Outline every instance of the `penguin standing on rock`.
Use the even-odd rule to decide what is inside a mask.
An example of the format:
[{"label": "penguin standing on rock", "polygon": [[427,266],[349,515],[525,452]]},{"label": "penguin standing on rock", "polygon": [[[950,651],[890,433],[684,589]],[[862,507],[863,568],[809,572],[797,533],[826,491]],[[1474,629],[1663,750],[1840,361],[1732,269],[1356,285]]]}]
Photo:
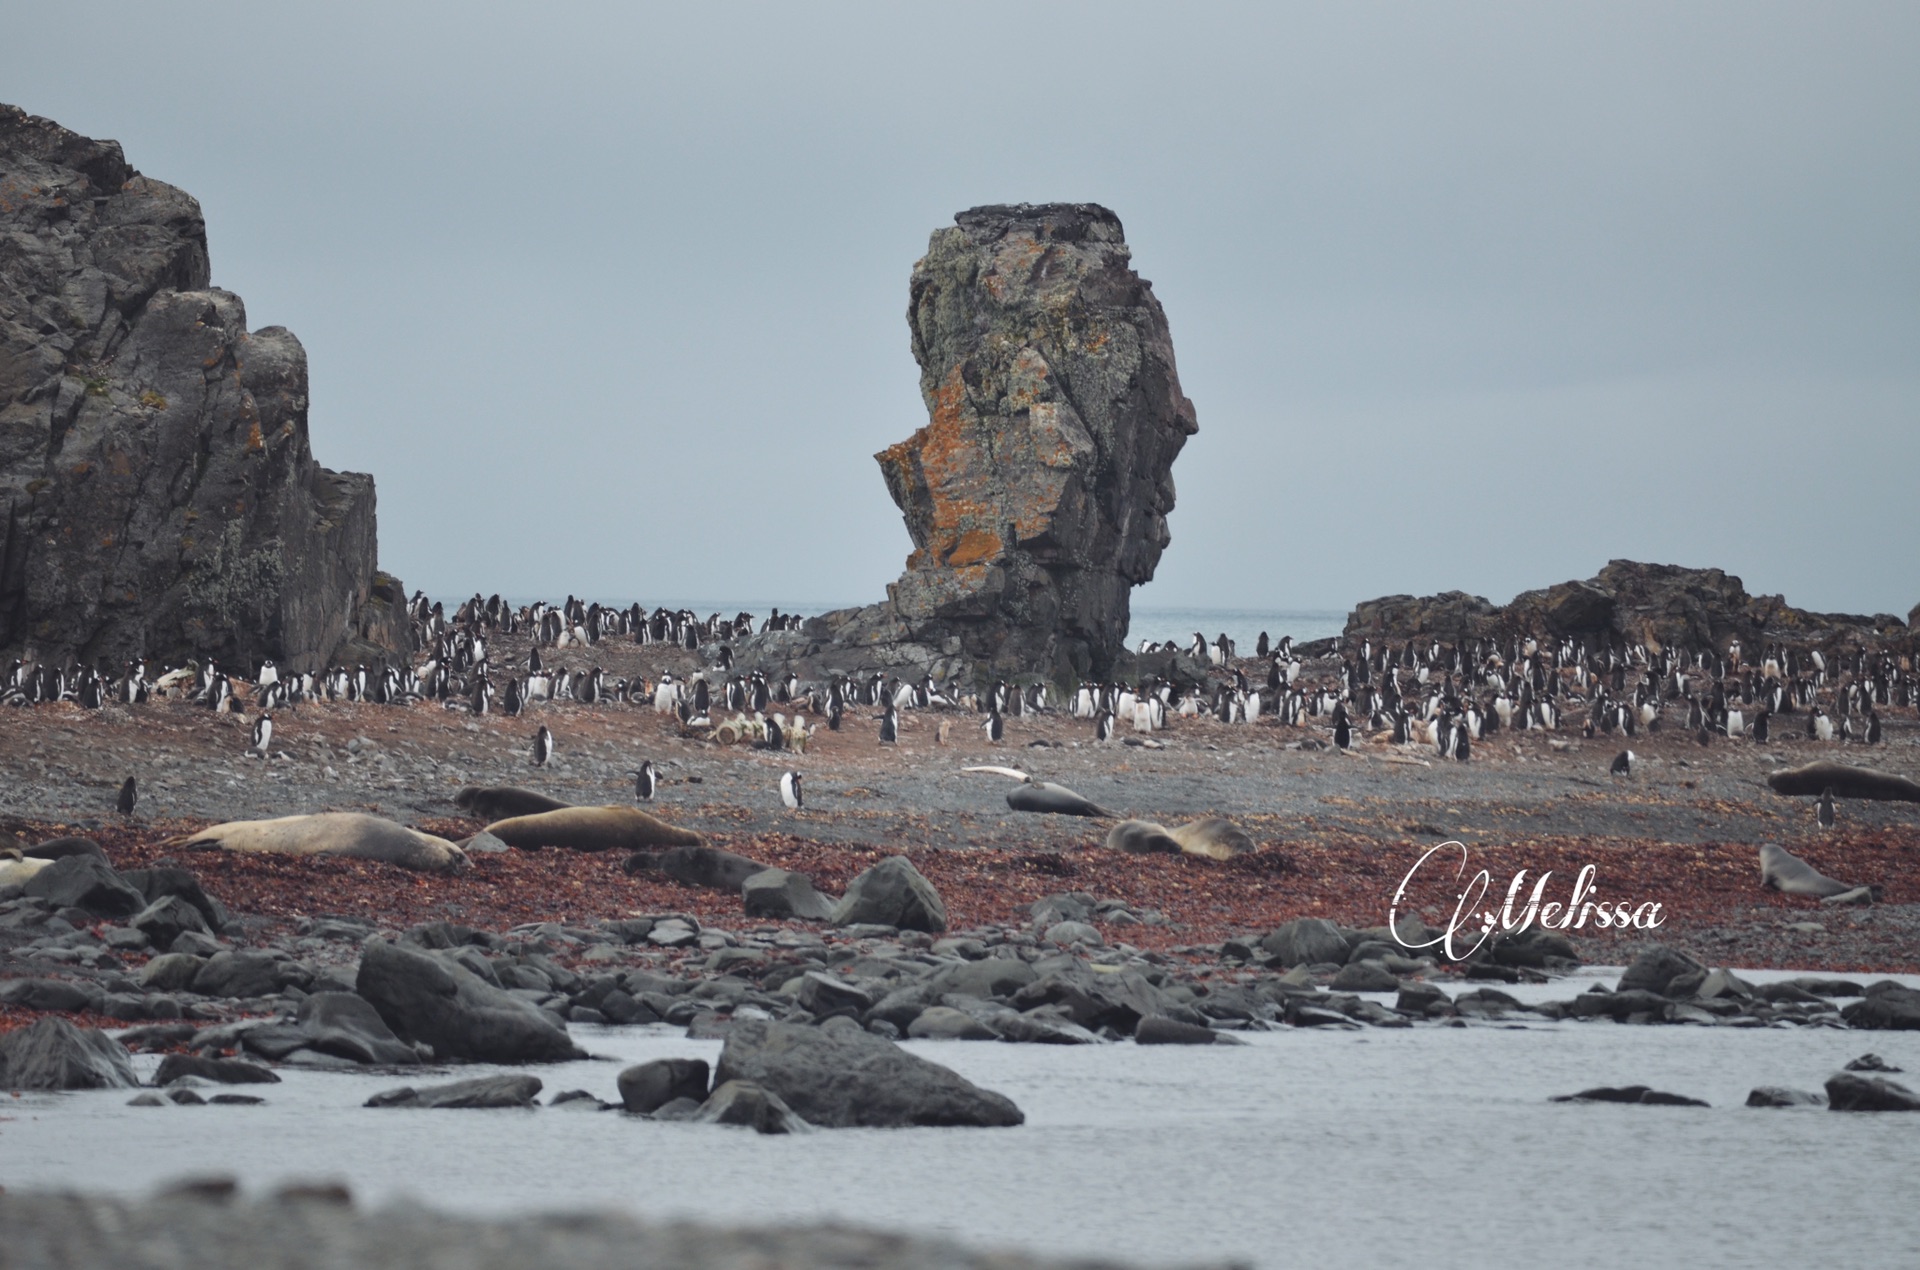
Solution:
[{"label": "penguin standing on rock", "polygon": [[800,774],[790,770],[783,773],[780,779],[779,786],[783,804],[790,810],[799,810],[803,807],[802,788],[802,778]]},{"label": "penguin standing on rock", "polygon": [[554,746],[550,730],[543,723],[533,736],[532,763],[534,767],[545,767],[552,757]]},{"label": "penguin standing on rock", "polygon": [[252,727],[250,752],[258,754],[263,759],[268,757],[268,749],[273,733],[274,726],[271,712],[264,712],[257,717]]},{"label": "penguin standing on rock", "polygon": [[1816,815],[1817,821],[1822,829],[1832,829],[1836,822],[1836,813],[1831,786],[1825,788],[1817,804]]},{"label": "penguin standing on rock", "polygon": [[635,779],[635,796],[638,801],[653,801],[657,787],[657,775],[654,763],[650,759],[643,762],[639,769],[630,773]]}]

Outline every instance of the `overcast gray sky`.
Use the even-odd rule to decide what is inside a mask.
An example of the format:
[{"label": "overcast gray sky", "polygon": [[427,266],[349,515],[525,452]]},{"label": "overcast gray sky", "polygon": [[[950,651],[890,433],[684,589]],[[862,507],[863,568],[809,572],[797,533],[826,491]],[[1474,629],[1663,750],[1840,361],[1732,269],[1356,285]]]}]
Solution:
[{"label": "overcast gray sky", "polygon": [[1177,463],[1173,543],[1137,604],[1336,609],[1381,593],[1463,588],[1493,597],[1594,572],[1611,556],[1724,567],[1805,607],[1905,613],[1920,597],[1920,72],[1920,6],[1909,4],[999,5],[62,5],[0,0],[0,99],[121,143],[136,167],[201,199],[217,283],[243,295],[252,325],[289,325],[310,353],[314,449],[323,463],[377,475],[383,566],[430,592],[853,601],[879,598],[911,545],[870,455],[925,422],[904,320],[909,272],[933,229],[982,202],[1088,200],[1113,207],[1165,307],[1200,429]]}]

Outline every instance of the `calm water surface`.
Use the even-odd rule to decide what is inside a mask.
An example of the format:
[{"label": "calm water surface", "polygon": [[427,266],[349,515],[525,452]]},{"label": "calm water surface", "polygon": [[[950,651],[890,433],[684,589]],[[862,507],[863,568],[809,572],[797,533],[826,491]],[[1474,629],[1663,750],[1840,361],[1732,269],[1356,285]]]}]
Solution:
[{"label": "calm water surface", "polygon": [[[449,1209],[489,1214],[585,1207],[760,1222],[829,1219],[947,1234],[974,1243],[1166,1263],[1233,1257],[1261,1266],[1920,1265],[1920,1211],[1910,1192],[1920,1161],[1920,1116],[1749,1110],[1739,1104],[1760,1083],[1816,1090],[1831,1072],[1866,1049],[1920,1073],[1920,1034],[1550,1024],[1348,1032],[1297,1030],[1251,1035],[1246,1047],[1050,1047],[916,1041],[909,1047],[1015,1099],[1029,1118],[1018,1130],[841,1130],[785,1139],[592,1112],[363,1110],[358,1104],[377,1090],[476,1072],[408,1078],[286,1071],[260,1108],[126,1108],[129,1091],[22,1097],[0,1125],[0,1183],[12,1188],[74,1186],[138,1194],[182,1173],[231,1172],[262,1188],[287,1178],[344,1178],[365,1203],[406,1195]],[[719,1046],[654,1029],[574,1029],[603,1060],[536,1069],[551,1093],[580,1087],[612,1101],[621,1065],[666,1055],[716,1056]],[[1597,1084],[1642,1083],[1710,1100],[1711,1109],[1550,1104],[1548,1097]],[[1517,995],[1560,999],[1618,971],[1600,971]]]}]

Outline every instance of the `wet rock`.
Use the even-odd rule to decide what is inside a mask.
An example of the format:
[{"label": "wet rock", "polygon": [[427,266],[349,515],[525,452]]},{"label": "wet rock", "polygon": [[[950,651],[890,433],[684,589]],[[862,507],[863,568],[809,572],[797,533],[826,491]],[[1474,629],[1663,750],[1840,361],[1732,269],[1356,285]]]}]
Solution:
[{"label": "wet rock", "polygon": [[231,951],[219,953],[208,959],[195,974],[190,990],[199,995],[232,998],[267,996],[277,992],[294,978],[294,974],[269,953],[260,951]]},{"label": "wet rock", "polygon": [[960,1009],[943,1005],[934,1005],[928,1007],[915,1017],[906,1029],[906,1036],[915,1039],[944,1040],[1000,1040],[999,1032]]},{"label": "wet rock", "polygon": [[[355,638],[363,658],[408,645],[399,583],[376,577],[373,481],[320,468],[309,451],[307,361],[298,340],[282,327],[249,330],[240,297],[211,287],[204,219],[190,195],[135,172],[114,142],[91,140],[7,105],[0,108],[0,167],[26,196],[0,201],[0,238],[16,245],[0,263],[0,292],[10,299],[0,326],[0,433],[14,439],[0,457],[0,509],[16,543],[0,570],[0,649],[31,640],[42,656],[166,661],[213,654],[224,664],[250,666],[271,655],[293,670],[317,669]],[[112,547],[61,527],[112,526]]]},{"label": "wet rock", "polygon": [[948,914],[938,892],[905,856],[893,856],[879,862],[855,877],[829,917],[835,927],[874,924],[932,933],[945,932]]},{"label": "wet rock", "polygon": [[778,1095],[756,1083],[742,1080],[732,1080],[721,1083],[689,1119],[696,1122],[749,1127],[762,1134],[787,1134],[811,1132],[813,1127],[791,1109]]},{"label": "wet rock", "polygon": [[1619,992],[1644,991],[1664,996],[1676,995],[1669,990],[1675,979],[1697,974],[1703,982],[1708,969],[1683,952],[1663,946],[1654,946],[1638,955],[1623,974],[1616,987]]},{"label": "wet rock", "polygon": [[1065,947],[1080,945],[1099,947],[1104,945],[1104,940],[1097,929],[1087,923],[1079,921],[1059,921],[1048,927],[1042,936],[1046,942]]},{"label": "wet rock", "polygon": [[164,950],[169,949],[180,934],[188,931],[209,932],[201,911],[180,896],[166,895],[154,901],[128,920],[128,925],[137,930],[155,947]]},{"label": "wet rock", "polygon": [[701,846],[682,846],[656,853],[640,852],[628,857],[623,866],[626,872],[656,872],[686,886],[739,892],[750,877],[769,869],[767,865],[721,849]]},{"label": "wet rock", "polygon": [[832,909],[827,900],[816,892],[811,881],[805,874],[770,867],[747,877],[742,884],[743,907],[747,916],[780,920],[795,919],[825,921],[831,917]]},{"label": "wet rock", "polygon": [[1213,1044],[1223,1037],[1211,1028],[1156,1015],[1142,1018],[1134,1031],[1134,1039],[1138,1044],[1147,1045],[1163,1044],[1196,1045]]},{"label": "wet rock", "polygon": [[363,1105],[376,1108],[393,1107],[436,1109],[477,1109],[533,1107],[543,1084],[539,1078],[521,1073],[482,1077],[422,1088],[404,1087],[375,1094]]},{"label": "wet rock", "polygon": [[469,970],[449,960],[377,940],[365,946],[355,988],[400,1040],[426,1042],[439,1058],[506,1063],[556,1061],[585,1057],[560,1025],[531,1004],[481,980]]},{"label": "wet rock", "polygon": [[221,1084],[279,1083],[280,1077],[269,1068],[250,1062],[176,1053],[165,1055],[153,1078],[153,1085],[165,1086],[186,1076]]},{"label": "wet rock", "polygon": [[245,1106],[262,1105],[267,1100],[258,1096],[232,1093],[221,1093],[213,1095],[207,1099],[208,1104],[222,1106]]},{"label": "wet rock", "polygon": [[817,1029],[789,1024],[749,1021],[737,1023],[727,1037],[715,1075],[716,1082],[747,1079],[774,1093],[811,1124],[824,1127],[965,1126],[1001,1126],[1021,1124],[1025,1117],[1008,1098],[979,1088],[945,1067],[931,1063],[855,1026]]},{"label": "wet rock", "polygon": [[1775,1086],[1764,1086],[1751,1089],[1745,1104],[1749,1107],[1782,1108],[1809,1106],[1825,1106],[1827,1101],[1825,1095]]},{"label": "wet rock", "polygon": [[1887,1074],[1900,1073],[1904,1069],[1890,1064],[1878,1054],[1867,1053],[1849,1061],[1843,1069],[1850,1072],[1871,1072]]},{"label": "wet rock", "polygon": [[1132,271],[1119,220],[1095,204],[979,207],[957,215],[955,227],[936,231],[913,275],[909,316],[929,424],[876,457],[915,546],[884,604],[825,615],[806,624],[804,638],[857,649],[875,663],[949,669],[968,662],[985,675],[1044,675],[1057,681],[1105,678],[1122,655],[1131,588],[1150,579],[1170,536],[1166,520],[1174,501],[1171,464],[1196,426],[1192,404],[1181,394],[1165,317],[1148,284]]},{"label": "wet rock", "polygon": [[1833,1111],[1920,1111],[1920,1097],[1904,1085],[1885,1078],[1843,1072],[1830,1077],[1825,1083],[1828,1105]]},{"label": "wet rock", "polygon": [[167,953],[153,958],[141,969],[140,980],[143,984],[161,991],[181,991],[190,989],[195,977],[206,962],[205,958],[183,953]]},{"label": "wet rock", "polygon": [[[54,908],[79,908],[97,917],[118,918],[130,917],[146,907],[145,897],[125,880],[99,855],[83,853],[62,857],[38,872],[23,885],[24,894],[44,901]],[[0,128],[4,128],[6,106],[0,106]]]},{"label": "wet rock", "polygon": [[685,1099],[697,1103],[705,1100],[709,1091],[710,1069],[706,1060],[693,1058],[669,1058],[642,1063],[623,1070],[618,1076],[618,1089],[623,1107],[629,1112],[651,1114],[676,1099]]},{"label": "wet rock", "polygon": [[0,1035],[0,1088],[19,1090],[66,1090],[129,1087],[138,1085],[127,1050],[120,1043],[97,1029],[79,1027],[62,1018],[44,1017],[27,1026]]},{"label": "wet rock", "polygon": [[1852,1027],[1870,1030],[1920,1030],[1920,991],[1883,981],[1868,988],[1865,997],[1841,1009],[1841,1018]]},{"label": "wet rock", "polygon": [[141,892],[150,904],[168,896],[176,897],[193,906],[201,916],[206,931],[217,935],[229,920],[224,907],[206,893],[197,878],[191,871],[177,867],[163,866],[143,869],[126,870],[121,873],[121,878]]},{"label": "wet rock", "polygon": [[1285,923],[1267,934],[1260,942],[1261,949],[1279,965],[1290,966],[1309,965],[1326,962],[1338,964],[1346,962],[1349,944],[1338,926],[1324,918],[1300,918]]},{"label": "wet rock", "polygon": [[1349,963],[1341,968],[1328,985],[1333,992],[1398,992],[1401,986],[1399,979],[1378,962],[1361,961]]},{"label": "wet rock", "polygon": [[78,1012],[91,1009],[101,997],[99,992],[65,980],[43,979],[15,979],[0,982],[0,1003],[36,1010]]},{"label": "wet rock", "polygon": [[1645,1086],[1634,1085],[1625,1087],[1595,1087],[1574,1094],[1555,1096],[1553,1102],[1606,1102],[1651,1105],[1691,1106],[1706,1107],[1710,1105],[1705,1101],[1649,1088]]}]

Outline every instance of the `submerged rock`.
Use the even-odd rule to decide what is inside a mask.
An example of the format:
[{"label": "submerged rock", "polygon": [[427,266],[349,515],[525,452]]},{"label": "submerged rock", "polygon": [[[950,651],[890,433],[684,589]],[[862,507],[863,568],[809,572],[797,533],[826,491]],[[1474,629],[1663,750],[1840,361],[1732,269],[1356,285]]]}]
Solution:
[{"label": "submerged rock", "polygon": [[727,1036],[715,1073],[716,1086],[731,1081],[749,1081],[775,1094],[811,1125],[826,1127],[1007,1126],[1023,1123],[1024,1115],[1007,1097],[978,1087],[951,1070],[907,1052],[894,1043],[851,1026],[819,1028],[757,1021],[737,1021]]},{"label": "submerged rock", "polygon": [[399,1107],[433,1109],[476,1109],[532,1107],[543,1085],[539,1078],[522,1074],[505,1074],[478,1078],[423,1088],[404,1087],[373,1095],[364,1105],[368,1107]]}]

